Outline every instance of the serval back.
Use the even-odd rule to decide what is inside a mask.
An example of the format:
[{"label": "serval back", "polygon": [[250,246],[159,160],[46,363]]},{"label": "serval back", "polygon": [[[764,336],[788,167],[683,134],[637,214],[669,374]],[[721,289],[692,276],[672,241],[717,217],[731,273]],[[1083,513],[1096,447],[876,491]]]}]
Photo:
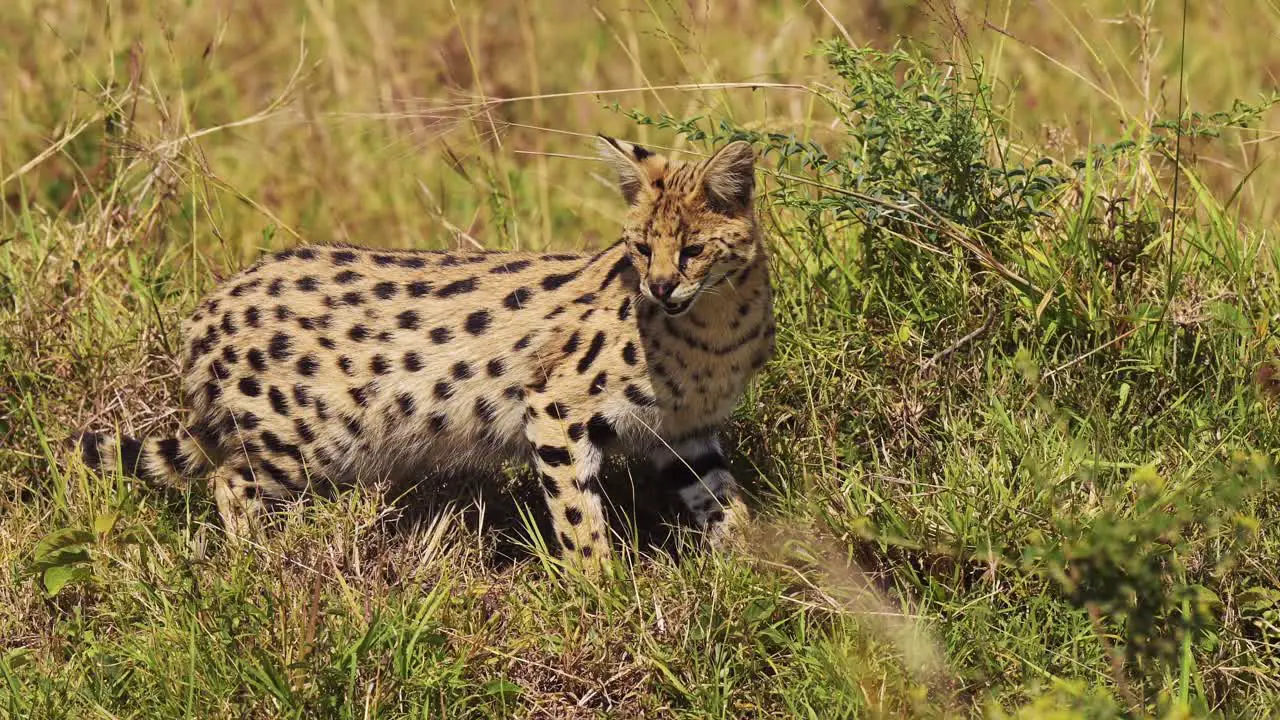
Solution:
[{"label": "serval back", "polygon": [[214,495],[227,532],[238,537],[254,529],[264,499],[294,497],[314,484],[344,485],[370,479],[411,481],[436,473],[454,473],[513,458],[530,459],[538,471],[561,547],[567,555],[591,567],[609,555],[609,542],[597,478],[605,452],[644,454],[655,464],[662,491],[677,493],[699,525],[718,538],[744,514],[716,435],[752,376],[773,353],[774,333],[767,257],[753,207],[753,150],[744,142],[731,143],[702,163],[678,163],[630,144],[602,137],[601,151],[615,170],[629,209],[620,241],[595,255],[397,251],[340,246],[302,246],[264,258],[210,293],[184,325],[183,389],[190,410],[187,425],[176,437],[136,439],[88,432],[77,437],[83,459],[91,465],[155,480],[176,480],[211,471]]}]

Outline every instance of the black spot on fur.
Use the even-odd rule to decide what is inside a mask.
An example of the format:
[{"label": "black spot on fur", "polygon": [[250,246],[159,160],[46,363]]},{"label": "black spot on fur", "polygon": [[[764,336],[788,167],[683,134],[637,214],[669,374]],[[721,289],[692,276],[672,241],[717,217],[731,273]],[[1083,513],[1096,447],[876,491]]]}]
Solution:
[{"label": "black spot on fur", "polygon": [[310,394],[308,389],[306,386],[299,384],[295,384],[293,388],[293,393],[294,401],[300,406],[305,407],[310,404]]},{"label": "black spot on fur", "polygon": [[388,281],[383,281],[374,285],[373,292],[378,299],[385,300],[393,298],[396,294],[398,290],[397,286],[394,282]]},{"label": "black spot on fur", "polygon": [[449,382],[441,380],[434,385],[433,394],[437,399],[446,400],[452,397],[454,393],[454,388]]},{"label": "black spot on fur", "polygon": [[258,372],[262,372],[266,370],[266,363],[265,354],[259,348],[253,348],[248,351],[246,357],[251,367]]},{"label": "black spot on fur", "polygon": [[532,334],[524,336],[517,341],[513,347],[514,351],[519,351],[525,349],[530,346],[532,338]]},{"label": "black spot on fur", "polygon": [[348,291],[341,296],[341,300],[345,305],[352,306],[359,305],[364,302],[364,298],[363,294],[357,291]]},{"label": "black spot on fur", "polygon": [[239,381],[238,385],[240,392],[246,396],[253,397],[258,397],[261,393],[261,387],[258,381],[252,377],[244,377]]},{"label": "black spot on fur", "polygon": [[585,373],[592,365],[602,349],[604,345],[606,337],[604,331],[598,331],[594,336],[586,352],[579,361],[577,368],[577,372],[581,374]]},{"label": "black spot on fur", "polygon": [[221,322],[221,328],[224,333],[229,336],[235,334],[238,329],[233,320],[230,312],[225,312],[222,317]]},{"label": "black spot on fur", "polygon": [[491,315],[489,311],[485,310],[478,310],[468,314],[465,324],[465,328],[471,335],[481,335],[491,326]]},{"label": "black spot on fur", "polygon": [[198,356],[206,354],[213,350],[219,338],[219,331],[212,325],[207,327],[203,336],[192,341],[192,352],[194,356]]},{"label": "black spot on fur", "polygon": [[586,305],[594,303],[596,301],[597,297],[595,293],[586,293],[574,299],[572,303]]},{"label": "black spot on fur", "polygon": [[477,397],[475,401],[474,409],[476,417],[482,422],[486,424],[492,423],[496,416],[496,411],[491,401],[483,397]]},{"label": "black spot on fur", "polygon": [[471,292],[477,289],[478,284],[475,277],[471,277],[452,282],[436,291],[436,296],[442,298],[447,298]]},{"label": "black spot on fur", "polygon": [[376,375],[386,375],[390,370],[390,363],[385,356],[378,354],[371,359],[370,366],[371,371]]},{"label": "black spot on fur", "polygon": [[425,260],[419,257],[402,257],[399,262],[399,265],[404,268],[411,269],[419,269],[425,267],[426,264]]},{"label": "black spot on fur", "polygon": [[520,401],[524,399],[525,395],[524,389],[518,385],[511,385],[503,390],[504,397],[513,400]]},{"label": "black spot on fur", "polygon": [[570,440],[576,442],[582,439],[585,433],[585,429],[583,423],[571,423],[567,430]]},{"label": "black spot on fur", "polygon": [[230,364],[236,364],[238,361],[238,354],[234,347],[228,345],[223,347],[222,354],[223,358]]},{"label": "black spot on fur", "polygon": [[315,433],[305,421],[299,418],[294,418],[294,424],[296,433],[303,442],[309,444],[315,441]]},{"label": "black spot on fur", "polygon": [[356,253],[346,250],[340,250],[332,253],[331,258],[334,265],[342,265],[349,264],[355,261],[356,257]]},{"label": "black spot on fur", "polygon": [[571,525],[576,526],[580,524],[583,518],[581,511],[576,507],[570,506],[565,508],[565,518],[569,523]]},{"label": "black spot on fur", "polygon": [[234,297],[240,297],[250,290],[254,289],[261,284],[261,279],[256,279],[251,281],[238,284],[239,285],[234,286],[230,294]]},{"label": "black spot on fur", "polygon": [[347,270],[341,272],[334,276],[334,281],[339,284],[345,285],[353,283],[361,279],[363,275],[353,270]]},{"label": "black spot on fur", "polygon": [[561,532],[559,535],[559,539],[561,544],[564,549],[571,552],[576,550],[576,545],[567,533]]},{"label": "black spot on fur", "polygon": [[590,384],[588,391],[589,395],[597,395],[605,390],[607,383],[607,372],[603,371],[597,374]]},{"label": "black spot on fur", "polygon": [[624,346],[622,353],[622,357],[625,363],[629,365],[636,365],[638,361],[637,351],[636,347],[632,341],[628,341]]},{"label": "black spot on fur", "polygon": [[343,355],[338,358],[337,363],[338,367],[347,375],[350,376],[352,372],[353,363],[350,357]]},{"label": "black spot on fur", "polygon": [[490,273],[497,274],[506,274],[519,272],[531,266],[533,262],[525,258],[521,260],[511,261],[495,267],[490,270]]},{"label": "black spot on fur", "polygon": [[402,414],[407,417],[413,415],[415,411],[415,401],[412,395],[406,392],[399,392],[395,397],[398,406]]},{"label": "black spot on fur", "polygon": [[371,258],[376,265],[383,266],[387,266],[395,263],[396,259],[394,256],[386,254],[374,254]]},{"label": "black spot on fur", "polygon": [[626,296],[623,300],[618,309],[618,319],[621,321],[626,321],[630,315],[631,311],[631,298]]},{"label": "black spot on fur", "polygon": [[540,477],[540,481],[547,496],[554,499],[560,495],[560,489],[555,479],[549,475],[541,472]]},{"label": "black spot on fur", "polygon": [[571,354],[575,352],[580,345],[580,333],[575,330],[562,347],[562,351],[566,354]]},{"label": "black spot on fur", "polygon": [[291,356],[292,352],[291,347],[291,338],[287,335],[283,333],[276,333],[273,336],[268,347],[270,356],[275,360],[284,360]]},{"label": "black spot on fur", "polygon": [[695,457],[676,460],[666,467],[662,472],[659,481],[666,487],[673,490],[679,489],[699,482],[708,474],[715,470],[728,468],[722,454],[714,450]]},{"label": "black spot on fur", "polygon": [[469,364],[464,361],[458,361],[452,366],[451,373],[456,380],[463,380],[472,377],[473,372]]},{"label": "black spot on fur", "polygon": [[288,415],[289,409],[289,405],[285,395],[279,388],[273,385],[268,389],[268,397],[273,410],[280,415]]},{"label": "black spot on fur", "polygon": [[508,294],[503,301],[503,306],[511,310],[517,310],[523,308],[528,302],[533,293],[528,288],[520,287]]},{"label": "black spot on fur", "polygon": [[321,346],[328,350],[332,350],[336,349],[336,342],[330,338],[326,337],[320,337],[317,341]]},{"label": "black spot on fur", "polygon": [[588,441],[593,445],[597,447],[604,447],[615,439],[616,433],[613,427],[602,414],[596,413],[587,421],[587,433]]},{"label": "black spot on fur", "polygon": [[369,399],[370,389],[369,383],[362,386],[348,389],[348,392],[355,403],[361,407],[367,407]]},{"label": "black spot on fur", "polygon": [[343,418],[343,423],[348,433],[357,438],[361,436],[363,428],[358,419],[352,416],[344,415]]},{"label": "black spot on fur", "polygon": [[283,288],[284,280],[280,278],[276,278],[269,284],[266,292],[270,296],[275,297],[279,296]]},{"label": "black spot on fur", "polygon": [[414,372],[421,370],[422,366],[422,362],[418,353],[414,351],[407,351],[403,357],[403,366],[407,371]]},{"label": "black spot on fur", "polygon": [[486,368],[489,376],[494,378],[501,377],[506,371],[506,366],[505,361],[501,358],[494,358],[487,362]]},{"label": "black spot on fur", "polygon": [[428,282],[419,280],[411,282],[406,285],[406,290],[411,297],[420,298],[426,295],[431,291],[432,285]]},{"label": "black spot on fur", "polygon": [[439,412],[433,412],[429,418],[429,427],[432,432],[437,434],[443,432],[447,427],[448,422],[446,414]]},{"label": "black spot on fur", "polygon": [[430,337],[433,343],[438,344],[444,344],[449,342],[453,338],[453,334],[448,328],[442,327],[436,327],[430,333]]},{"label": "black spot on fur", "polygon": [[298,248],[295,253],[296,257],[303,260],[312,260],[315,256],[315,251],[311,248]]},{"label": "black spot on fur", "polygon": [[556,402],[551,402],[544,409],[549,416],[559,420],[566,420],[569,416],[569,411],[562,403]]},{"label": "black spot on fur", "polygon": [[259,309],[256,306],[246,309],[244,315],[246,323],[251,327],[256,328],[260,327],[261,314]]},{"label": "black spot on fur", "polygon": [[606,289],[620,274],[631,267],[631,262],[629,257],[625,255],[617,261],[610,269],[603,280],[599,288],[602,291]]},{"label": "black spot on fur", "polygon": [[544,290],[550,291],[555,290],[576,278],[581,271],[576,270],[567,273],[550,275],[543,278],[541,285]]},{"label": "black spot on fur", "polygon": [[544,316],[544,319],[548,320],[553,319],[561,315],[565,312],[565,306],[558,306]]},{"label": "black spot on fur", "polygon": [[324,449],[323,447],[316,447],[312,449],[312,453],[318,464],[323,467],[331,465],[332,461],[330,456]]},{"label": "black spot on fur", "polygon": [[415,330],[420,327],[420,319],[417,312],[412,310],[407,310],[400,313],[396,316],[399,329]]},{"label": "black spot on fur", "polygon": [[319,284],[317,279],[313,276],[305,276],[296,280],[295,284],[298,289],[305,292],[312,292],[316,290]]},{"label": "black spot on fur", "polygon": [[118,441],[118,456],[121,470],[128,475],[139,477],[143,469],[141,465],[142,443],[136,439],[128,437],[120,437]]},{"label": "black spot on fur", "polygon": [[348,337],[355,342],[360,342],[368,338],[371,332],[363,325],[357,324],[352,326],[348,332]]},{"label": "black spot on fur", "polygon": [[278,321],[284,321],[290,318],[292,315],[291,309],[283,305],[277,305],[275,308],[275,316]]},{"label": "black spot on fur", "polygon": [[551,467],[568,466],[571,462],[570,454],[567,448],[543,445],[536,447],[536,453],[541,460],[547,465]]},{"label": "black spot on fur", "polygon": [[637,406],[648,407],[655,405],[656,401],[654,397],[648,394],[633,384],[629,384],[624,388],[624,393],[629,402]]},{"label": "black spot on fur", "polygon": [[165,462],[168,467],[176,474],[181,474],[185,472],[186,468],[180,457],[180,443],[177,437],[163,439],[157,443],[157,451],[159,455]]}]

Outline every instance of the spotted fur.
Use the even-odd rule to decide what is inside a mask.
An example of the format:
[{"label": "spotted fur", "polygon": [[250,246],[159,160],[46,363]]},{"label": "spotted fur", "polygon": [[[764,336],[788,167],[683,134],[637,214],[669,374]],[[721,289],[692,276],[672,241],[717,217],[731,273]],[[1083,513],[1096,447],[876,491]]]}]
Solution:
[{"label": "spotted fur", "polygon": [[716,434],[752,376],[771,356],[775,335],[767,260],[752,203],[754,153],[746,143],[732,143],[704,162],[682,164],[618,140],[602,138],[602,154],[616,171],[629,208],[621,241],[594,255],[399,251],[339,246],[302,246],[264,258],[211,293],[184,325],[183,384],[192,420],[178,437],[138,439],[90,433],[79,436],[80,452],[87,463],[157,480],[180,480],[212,469],[214,494],[227,531],[236,537],[252,530],[264,499],[295,497],[317,483],[343,485],[364,480],[416,480],[424,475],[471,469],[512,458],[531,459],[539,475],[563,552],[591,566],[609,555],[609,545],[597,477],[605,452],[644,453],[655,463],[663,490],[677,494],[700,524],[718,536],[742,510]]}]

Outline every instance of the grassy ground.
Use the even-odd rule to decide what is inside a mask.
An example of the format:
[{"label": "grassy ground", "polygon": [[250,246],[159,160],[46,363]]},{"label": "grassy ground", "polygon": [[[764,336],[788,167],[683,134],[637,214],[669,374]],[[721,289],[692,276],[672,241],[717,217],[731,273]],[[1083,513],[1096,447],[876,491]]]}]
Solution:
[{"label": "grassy ground", "polygon": [[[0,13],[0,717],[546,717],[1181,716],[1275,717],[1280,707],[1280,494],[1270,456],[1276,446],[1277,203],[1273,144],[1280,122],[1266,100],[1280,70],[1280,7],[1238,0],[1189,6],[1183,43],[1181,3],[852,2],[446,3],[262,0],[234,3],[9,1]],[[176,324],[219,277],[301,237],[393,247],[596,248],[612,241],[622,208],[587,141],[598,130],[676,151],[701,152],[733,133],[767,150],[762,179],[781,310],[779,354],[745,400],[730,443],[758,516],[745,554],[655,553],[647,541],[664,536],[639,484],[617,472],[610,498],[642,519],[615,523],[635,547],[617,581],[598,585],[561,573],[535,540],[537,493],[516,478],[437,488],[391,506],[360,492],[286,513],[281,531],[252,553],[225,552],[206,492],[165,493],[60,463],[59,438],[86,425],[146,433],[176,424]],[[817,48],[824,38],[887,51],[901,34],[934,60]],[[1186,139],[1172,139],[1182,97]]]}]

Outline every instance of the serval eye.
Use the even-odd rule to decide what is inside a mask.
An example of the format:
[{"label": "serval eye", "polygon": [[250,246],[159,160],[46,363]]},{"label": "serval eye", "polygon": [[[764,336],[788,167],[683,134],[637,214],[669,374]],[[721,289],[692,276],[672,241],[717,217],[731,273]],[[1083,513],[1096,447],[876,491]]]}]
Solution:
[{"label": "serval eye", "polygon": [[645,243],[636,243],[635,247],[638,252],[643,256],[647,258],[651,256],[651,249],[649,245]]},{"label": "serval eye", "polygon": [[686,259],[696,257],[703,253],[704,248],[704,244],[694,244],[683,247],[681,251],[681,257]]}]

